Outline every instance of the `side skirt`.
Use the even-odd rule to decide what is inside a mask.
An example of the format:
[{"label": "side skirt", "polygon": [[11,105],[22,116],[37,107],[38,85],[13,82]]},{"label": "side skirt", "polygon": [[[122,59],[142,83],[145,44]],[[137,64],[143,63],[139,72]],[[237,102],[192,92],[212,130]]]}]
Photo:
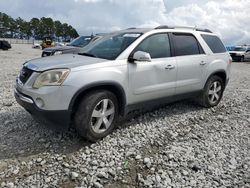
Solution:
[{"label": "side skirt", "polygon": [[125,108],[125,116],[131,112],[134,111],[139,110],[143,111],[147,111],[155,108],[160,107],[164,105],[176,102],[181,100],[198,97],[201,94],[202,90],[200,91],[192,92],[184,94],[176,95],[168,97],[157,99],[146,101],[138,103],[127,105]]}]

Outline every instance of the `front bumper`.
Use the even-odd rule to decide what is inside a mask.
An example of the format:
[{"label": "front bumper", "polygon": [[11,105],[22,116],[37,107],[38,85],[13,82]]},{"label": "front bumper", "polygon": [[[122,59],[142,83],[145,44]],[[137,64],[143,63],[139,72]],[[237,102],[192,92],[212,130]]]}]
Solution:
[{"label": "front bumper", "polygon": [[36,119],[41,123],[49,126],[50,128],[58,130],[67,130],[69,127],[71,120],[71,112],[68,110],[43,110],[37,107],[32,98],[28,96],[23,94],[17,90],[15,88],[14,94],[17,102],[32,115]]},{"label": "front bumper", "polygon": [[237,61],[241,59],[243,55],[242,53],[242,55],[240,54],[230,53],[230,55],[233,61]]}]

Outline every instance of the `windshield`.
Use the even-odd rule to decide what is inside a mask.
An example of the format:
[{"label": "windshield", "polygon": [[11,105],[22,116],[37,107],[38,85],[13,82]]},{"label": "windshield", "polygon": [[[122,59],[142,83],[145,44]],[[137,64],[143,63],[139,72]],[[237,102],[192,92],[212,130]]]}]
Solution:
[{"label": "windshield", "polygon": [[82,36],[80,37],[79,37],[75,39],[67,45],[70,46],[83,47],[86,46],[90,42],[92,38],[89,36],[85,37],[87,36]]},{"label": "windshield", "polygon": [[235,46],[234,51],[246,51],[246,48],[242,47],[236,47]]},{"label": "windshield", "polygon": [[226,47],[227,51],[234,51],[235,47],[231,46],[228,46]]},{"label": "windshield", "polygon": [[138,38],[141,36],[141,33],[121,33],[117,34],[116,32],[116,34],[105,36],[98,40],[90,44],[84,48],[81,53],[78,54],[83,55],[101,58],[105,59],[112,60],[116,59],[124,50]]}]

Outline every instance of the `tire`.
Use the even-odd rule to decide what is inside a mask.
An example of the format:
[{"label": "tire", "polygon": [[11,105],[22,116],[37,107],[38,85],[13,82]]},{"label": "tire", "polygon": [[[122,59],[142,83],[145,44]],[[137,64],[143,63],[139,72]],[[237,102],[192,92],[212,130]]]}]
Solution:
[{"label": "tire", "polygon": [[218,105],[222,98],[225,87],[224,83],[221,77],[214,75],[215,76],[211,76],[207,81],[202,93],[200,97],[200,101],[199,102],[201,106],[208,108],[213,107]]},{"label": "tire", "polygon": [[[100,91],[95,91],[88,94],[83,98],[75,114],[74,121],[76,129],[81,136],[86,139],[92,142],[95,142],[103,138],[109,134],[114,130],[118,117],[118,102],[116,96],[111,92],[104,90],[98,90]],[[106,112],[105,110],[106,107]]]}]

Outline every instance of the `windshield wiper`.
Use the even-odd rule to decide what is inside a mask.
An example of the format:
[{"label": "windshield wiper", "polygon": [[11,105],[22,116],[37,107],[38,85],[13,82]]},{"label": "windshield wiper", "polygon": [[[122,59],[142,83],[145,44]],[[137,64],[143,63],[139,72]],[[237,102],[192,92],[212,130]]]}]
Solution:
[{"label": "windshield wiper", "polygon": [[99,57],[95,55],[90,53],[84,52],[82,53],[77,53],[80,55],[89,56],[90,57],[94,57],[98,58]]}]

